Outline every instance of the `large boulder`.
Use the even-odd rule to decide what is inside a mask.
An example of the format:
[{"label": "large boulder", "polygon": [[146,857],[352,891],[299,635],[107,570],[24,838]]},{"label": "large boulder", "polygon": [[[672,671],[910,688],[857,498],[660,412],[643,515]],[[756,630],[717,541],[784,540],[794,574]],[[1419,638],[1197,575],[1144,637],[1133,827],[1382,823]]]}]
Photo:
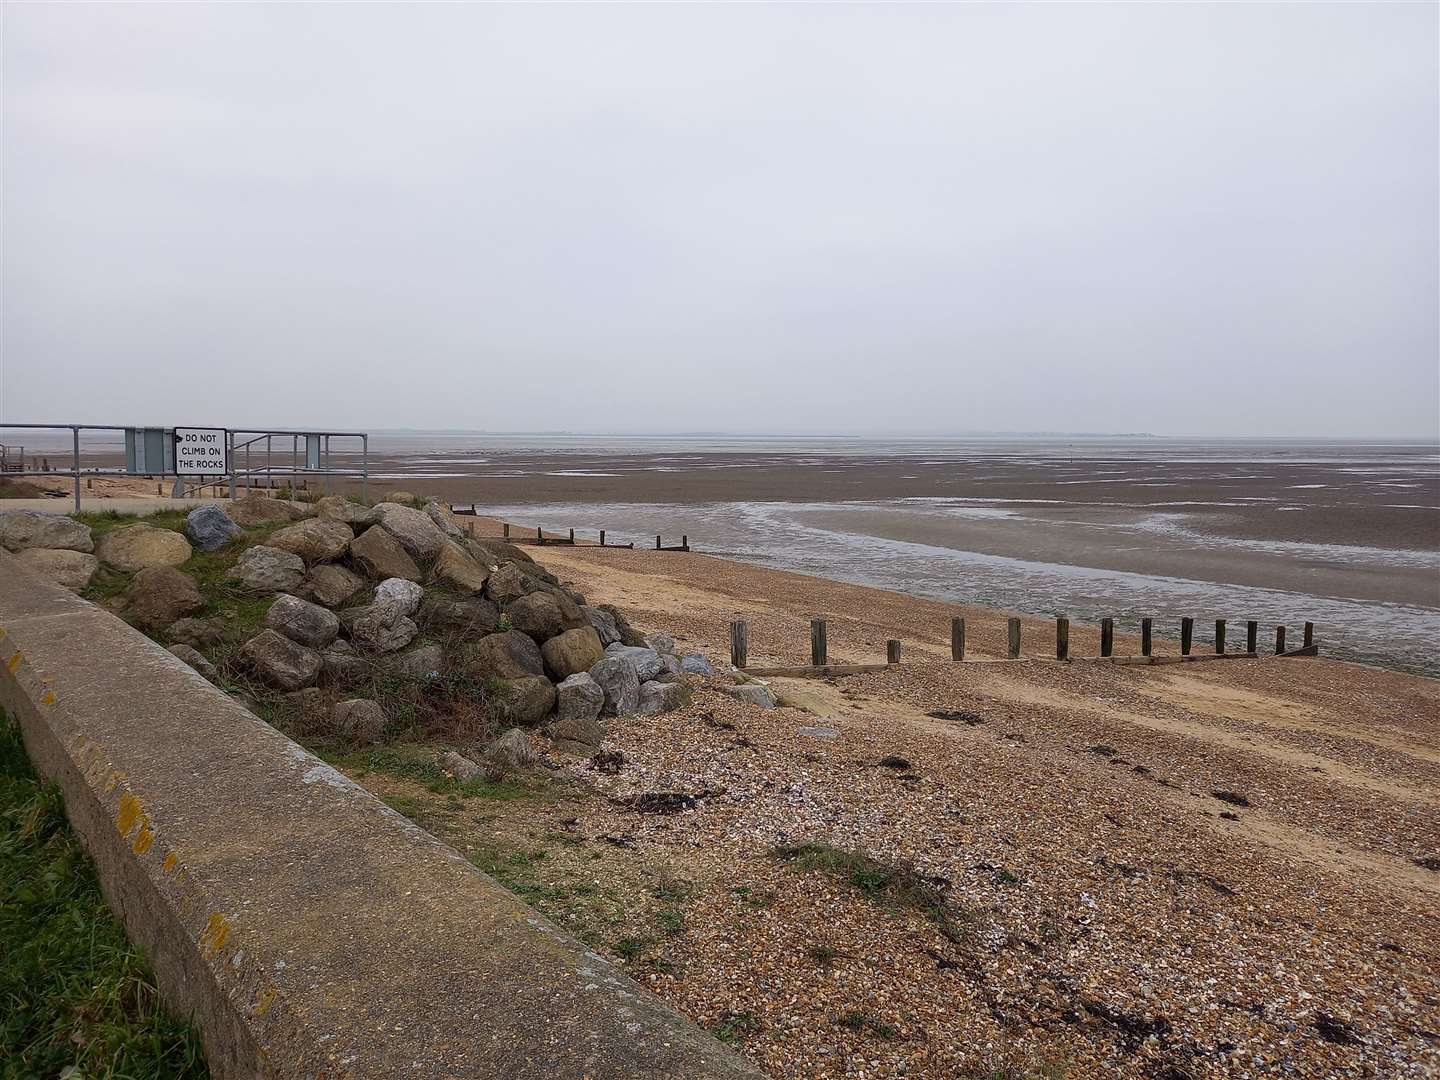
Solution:
[{"label": "large boulder", "polygon": [[498,607],[490,601],[478,598],[457,599],[441,595],[427,594],[422,601],[418,621],[431,635],[451,637],[471,637],[493,633],[498,629],[500,614]]},{"label": "large boulder", "polygon": [[288,594],[280,594],[268,609],[264,624],[294,641],[311,648],[322,649],[331,644],[338,635],[340,624],[336,615],[325,608]]},{"label": "large boulder", "polygon": [[490,702],[493,712],[504,724],[535,727],[553,711],[556,700],[555,686],[544,676],[530,676],[500,681],[491,695]]},{"label": "large boulder", "polygon": [[237,561],[227,573],[227,577],[238,580],[245,589],[256,593],[279,592],[294,592],[299,589],[304,578],[305,566],[303,560],[293,553],[264,545],[256,545],[243,552]]},{"label": "large boulder", "polygon": [[418,627],[410,618],[396,615],[393,607],[382,604],[371,604],[356,608],[347,609],[339,614],[340,619],[354,645],[373,653],[388,653],[404,648],[418,635]]},{"label": "large boulder", "polygon": [[456,538],[465,537],[467,533],[457,520],[449,507],[435,500],[430,500],[425,507],[425,513],[442,533],[449,537]]},{"label": "large boulder", "polygon": [[385,663],[385,669],[392,674],[403,678],[414,679],[426,679],[438,676],[443,666],[444,654],[441,645],[426,645],[401,653],[390,656]]},{"label": "large boulder", "polygon": [[90,527],[62,514],[31,510],[0,510],[0,546],[12,552],[32,548],[64,549],[90,553],[94,548]]},{"label": "large boulder", "polygon": [[608,612],[594,606],[583,606],[581,609],[590,626],[595,630],[603,646],[608,646],[621,641],[621,637],[613,616]]},{"label": "large boulder", "polygon": [[408,506],[419,501],[418,497],[412,492],[402,489],[394,489],[383,496],[382,503],[396,503]]},{"label": "large boulder", "polygon": [[645,635],[643,639],[646,647],[652,649],[663,656],[676,656],[675,643],[671,635],[663,633],[655,633],[649,635]]},{"label": "large boulder", "polygon": [[268,545],[298,555],[308,563],[327,562],[337,559],[344,555],[355,537],[350,527],[346,523],[315,517],[281,529],[272,534],[267,541]]},{"label": "large boulder", "polygon": [[623,612],[613,605],[603,604],[597,606],[613,619],[620,636],[621,644],[632,647],[647,647],[643,636],[631,626]]},{"label": "large boulder", "polygon": [[603,715],[632,715],[638,706],[640,683],[633,665],[625,657],[607,656],[590,669],[589,675],[601,688],[604,694]]},{"label": "large boulder", "polygon": [[490,742],[484,753],[485,760],[495,769],[502,772],[526,767],[535,763],[536,755],[527,735],[522,729],[515,727],[503,732]]},{"label": "large boulder", "polygon": [[685,654],[681,659],[681,672],[700,675],[714,675],[714,668],[703,654],[697,652]]},{"label": "large boulder", "polygon": [[244,530],[217,504],[205,504],[190,511],[186,517],[185,533],[201,551],[214,552],[244,535]]},{"label": "large boulder", "polygon": [[479,560],[493,565],[511,561],[534,565],[534,559],[519,546],[501,540],[470,538],[465,543],[479,559],[476,549],[487,553],[488,557]]},{"label": "large boulder", "polygon": [[172,530],[157,528],[141,522],[113,530],[103,535],[96,546],[96,554],[100,561],[121,571],[132,572],[151,567],[177,566],[187,561],[194,551],[184,536]]},{"label": "large boulder", "polygon": [[170,624],[165,630],[166,638],[175,643],[188,645],[197,649],[215,645],[224,640],[226,633],[226,621],[219,617],[202,618],[182,618]]},{"label": "large boulder", "polygon": [[502,607],[514,628],[526,633],[538,642],[546,641],[568,630],[588,625],[578,606],[566,596],[559,593],[535,592],[524,596]]},{"label": "large boulder", "polygon": [[362,530],[378,523],[380,519],[379,513],[372,507],[357,503],[345,497],[332,495],[323,497],[314,504],[317,516],[329,520],[341,522],[351,527],[353,531]]},{"label": "large boulder", "polygon": [[318,678],[322,668],[321,658],[318,652],[300,645],[272,629],[267,629],[243,644],[239,652],[240,659],[263,682],[281,691],[296,691],[314,684]]},{"label": "large boulder", "polygon": [[651,680],[666,670],[666,666],[660,654],[654,650],[646,647],[634,647],[621,644],[612,644],[604,650],[606,656],[620,657],[633,666],[640,681]]},{"label": "large boulder", "polygon": [[328,608],[338,608],[357,594],[365,586],[365,579],[343,566],[333,563],[326,563],[314,567],[310,572],[303,589],[305,595],[316,603]]},{"label": "large boulder", "polygon": [[229,508],[229,515],[234,522],[246,527],[297,521],[309,516],[309,512],[303,505],[258,494],[252,493],[232,502]]},{"label": "large boulder", "polygon": [[578,673],[586,672],[604,657],[604,651],[596,633],[589,625],[568,630],[544,642],[541,649],[546,669],[553,679],[560,681]]},{"label": "large boulder", "polygon": [[420,569],[401,544],[378,524],[369,528],[349,544],[349,555],[354,564],[372,579],[401,578],[416,582],[423,580]]},{"label": "large boulder", "polygon": [[169,566],[145,568],[136,573],[126,589],[125,613],[138,624],[148,630],[155,631],[204,608],[205,601],[193,579],[186,574]]},{"label": "large boulder", "polygon": [[598,718],[604,706],[605,696],[603,689],[587,671],[570,676],[557,685],[556,722],[573,721],[593,722]]},{"label": "large boulder", "polygon": [[71,549],[36,548],[23,549],[15,555],[17,563],[36,575],[61,585],[78,593],[88,585],[99,567],[99,562],[94,555]]},{"label": "large boulder", "polygon": [[441,768],[448,773],[457,781],[461,783],[481,778],[484,774],[484,769],[478,764],[470,759],[454,751],[447,751],[439,756],[438,763]]},{"label": "large boulder", "polygon": [[447,540],[443,545],[430,574],[433,579],[467,592],[478,593],[485,585],[489,575],[488,569],[477,562],[455,542]]},{"label": "large boulder", "polygon": [[209,682],[214,683],[218,682],[218,672],[208,659],[192,647],[184,644],[174,644],[168,647],[168,651],[197,671],[203,677]]},{"label": "large boulder", "polygon": [[544,662],[539,648],[531,638],[517,630],[487,635],[468,647],[465,671],[469,677],[479,682],[522,678],[544,674]]},{"label": "large boulder", "polygon": [[371,676],[372,669],[370,661],[356,652],[351,643],[343,639],[336,639],[321,655],[324,679],[329,685],[344,686],[356,685]]},{"label": "large boulder", "polygon": [[691,688],[682,682],[666,683],[651,681],[641,684],[638,706],[636,712],[640,715],[652,715],[672,711],[684,707],[689,701],[692,694]]},{"label": "large boulder", "polygon": [[393,502],[384,502],[375,506],[380,515],[380,527],[398,541],[408,554],[416,559],[427,561],[434,559],[440,552],[446,537],[425,512]]},{"label": "large boulder", "polygon": [[374,590],[374,604],[394,613],[396,617],[415,615],[424,596],[422,586],[403,578],[390,578],[381,582]]},{"label": "large boulder", "polygon": [[775,698],[768,688],[757,683],[743,683],[732,685],[719,685],[714,688],[720,692],[735,699],[767,709],[775,708],[777,703]]},{"label": "large boulder", "polygon": [[357,745],[367,745],[380,740],[389,718],[381,705],[370,699],[348,699],[337,703],[332,707],[331,718],[335,733]]},{"label": "large boulder", "polygon": [[495,602],[503,607],[536,590],[536,585],[529,576],[522,572],[519,566],[513,562],[504,564],[489,575],[485,593]]}]

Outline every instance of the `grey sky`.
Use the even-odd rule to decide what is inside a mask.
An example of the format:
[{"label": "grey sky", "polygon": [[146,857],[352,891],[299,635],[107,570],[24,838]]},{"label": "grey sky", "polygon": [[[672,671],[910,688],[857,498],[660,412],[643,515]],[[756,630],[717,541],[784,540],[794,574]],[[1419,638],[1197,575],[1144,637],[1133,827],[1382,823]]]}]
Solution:
[{"label": "grey sky", "polygon": [[711,6],[9,5],[4,6],[3,356],[0,360],[0,419],[512,430],[890,432],[988,429],[1241,434],[1433,435],[1440,431],[1440,119],[1436,5]]}]

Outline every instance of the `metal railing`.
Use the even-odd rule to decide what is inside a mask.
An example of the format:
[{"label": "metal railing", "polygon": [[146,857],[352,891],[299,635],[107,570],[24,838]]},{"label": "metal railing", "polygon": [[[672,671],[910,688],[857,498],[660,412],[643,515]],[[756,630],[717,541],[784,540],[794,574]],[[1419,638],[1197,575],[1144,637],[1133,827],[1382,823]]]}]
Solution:
[{"label": "metal railing", "polygon": [[[172,434],[173,428],[144,428],[136,425],[0,423],[0,431],[17,430],[71,432],[71,468],[25,470],[23,456],[18,459],[19,469],[11,469],[6,454],[6,476],[43,476],[68,475],[73,478],[75,510],[81,507],[82,479],[100,476],[146,476],[175,477],[171,497],[184,497],[187,492],[226,483],[233,499],[239,487],[254,488],[262,477],[270,488],[277,477],[289,477],[292,491],[301,477],[359,479],[362,497],[368,496],[368,432],[283,429],[225,428],[228,472],[203,477],[179,474],[172,467],[130,469],[127,462],[116,468],[97,466],[81,468],[81,432],[102,431],[121,433],[161,430]],[[354,451],[334,451],[330,442],[335,439],[359,440],[359,468],[335,467],[334,455],[353,456]],[[263,441],[265,458],[259,465],[253,459]],[[288,464],[285,459],[287,438],[290,442]]]}]

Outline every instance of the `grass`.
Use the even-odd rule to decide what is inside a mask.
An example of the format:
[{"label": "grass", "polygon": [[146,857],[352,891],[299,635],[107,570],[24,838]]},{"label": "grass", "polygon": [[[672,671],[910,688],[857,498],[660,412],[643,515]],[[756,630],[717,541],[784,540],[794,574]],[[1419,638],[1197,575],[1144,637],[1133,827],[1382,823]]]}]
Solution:
[{"label": "grass", "polygon": [[760,1023],[753,1013],[746,1011],[728,1013],[716,1024],[711,1027],[712,1032],[719,1040],[728,1044],[734,1044],[759,1031]]},{"label": "grass", "polygon": [[159,999],[153,976],[141,953],[128,942],[99,890],[93,868],[65,820],[59,790],[36,777],[13,724],[0,713],[0,1075],[7,1078],[63,1076],[99,1080],[147,1077],[186,1080],[208,1076],[196,1028],[170,1015]]},{"label": "grass", "polygon": [[894,1026],[874,1018],[862,1012],[856,1011],[850,1011],[836,1018],[836,1024],[854,1032],[863,1032],[868,1030],[875,1037],[886,1040],[896,1039],[899,1035],[899,1031]]}]

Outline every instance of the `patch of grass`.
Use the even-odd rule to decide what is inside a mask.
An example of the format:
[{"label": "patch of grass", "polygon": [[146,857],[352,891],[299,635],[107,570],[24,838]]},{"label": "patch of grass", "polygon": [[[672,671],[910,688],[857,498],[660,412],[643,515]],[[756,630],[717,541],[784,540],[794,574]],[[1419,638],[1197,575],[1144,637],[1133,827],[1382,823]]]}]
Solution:
[{"label": "patch of grass", "polygon": [[137,1077],[202,1078],[208,1075],[196,1029],[170,1015],[161,1004],[151,971],[140,952],[128,942],[100,892],[91,863],[65,821],[60,791],[36,777],[13,724],[0,712],[0,1064],[0,1075],[11,1077],[83,1076],[89,1080]]},{"label": "patch of grass", "polygon": [[616,940],[611,946],[611,950],[615,955],[628,962],[636,959],[650,946],[650,940],[643,938],[628,936]]},{"label": "patch of grass", "polygon": [[432,747],[414,745],[394,745],[344,752],[317,750],[316,754],[327,763],[342,770],[356,771],[363,775],[369,772],[376,772],[399,778],[428,782],[442,782],[447,780],[436,762]]},{"label": "patch of grass", "polygon": [[888,1040],[899,1037],[899,1031],[894,1026],[874,1018],[860,1011],[850,1011],[837,1017],[835,1021],[837,1025],[855,1032],[862,1032],[867,1030],[877,1038]]},{"label": "patch of grass", "polygon": [[663,908],[656,911],[655,920],[665,934],[675,936],[682,934],[685,930],[686,920],[683,912],[675,908]]},{"label": "patch of grass", "polygon": [[816,944],[807,948],[807,955],[817,963],[824,965],[831,963],[841,955],[834,947],[823,944]]},{"label": "patch of grass", "polygon": [[844,878],[871,898],[928,910],[943,907],[943,899],[936,889],[910,870],[889,865],[863,854],[815,842],[773,848],[772,854],[802,870],[827,872]]},{"label": "patch of grass", "polygon": [[728,1044],[735,1044],[760,1031],[760,1023],[753,1013],[747,1011],[726,1013],[717,1024],[711,1026],[711,1031],[719,1040]]},{"label": "patch of grass", "polygon": [[759,910],[771,907],[777,898],[776,893],[769,889],[758,889],[747,886],[736,886],[731,891],[747,906]]}]

